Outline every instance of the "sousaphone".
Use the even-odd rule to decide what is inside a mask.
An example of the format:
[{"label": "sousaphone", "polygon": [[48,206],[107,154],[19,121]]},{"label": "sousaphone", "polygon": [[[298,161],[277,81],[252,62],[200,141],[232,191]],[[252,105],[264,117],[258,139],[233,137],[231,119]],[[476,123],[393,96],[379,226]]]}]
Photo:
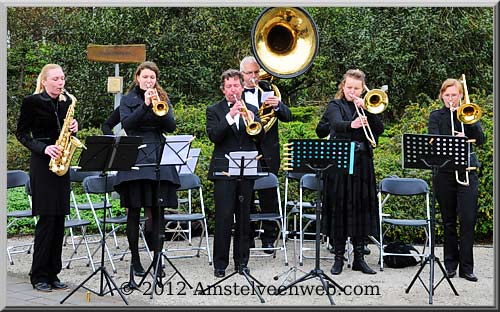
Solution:
[{"label": "sousaphone", "polygon": [[[272,81],[274,77],[287,79],[298,76],[306,72],[312,64],[317,54],[319,46],[318,33],[317,28],[313,20],[307,12],[303,8],[285,7],[277,7],[273,8],[267,8],[262,11],[256,20],[253,27],[251,35],[251,42],[254,55],[262,70],[259,79]],[[272,127],[276,120],[273,108],[267,107],[263,103],[259,112],[259,116],[266,132]],[[281,99],[281,95],[278,88],[274,84],[270,84],[276,96]]]}]

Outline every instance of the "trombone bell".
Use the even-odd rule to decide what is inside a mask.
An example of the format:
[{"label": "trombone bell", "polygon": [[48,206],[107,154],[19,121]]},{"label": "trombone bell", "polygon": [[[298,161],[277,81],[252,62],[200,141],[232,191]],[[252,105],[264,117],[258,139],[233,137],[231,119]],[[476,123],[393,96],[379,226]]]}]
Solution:
[{"label": "trombone bell", "polygon": [[471,124],[475,123],[481,119],[482,113],[482,112],[480,108],[477,104],[471,103],[465,103],[460,106],[457,111],[457,119],[461,122],[465,124]]},{"label": "trombone bell", "polygon": [[367,111],[373,114],[377,114],[381,113],[387,108],[388,104],[388,97],[386,93],[380,89],[372,89],[366,93],[365,98],[364,96],[365,106]]}]

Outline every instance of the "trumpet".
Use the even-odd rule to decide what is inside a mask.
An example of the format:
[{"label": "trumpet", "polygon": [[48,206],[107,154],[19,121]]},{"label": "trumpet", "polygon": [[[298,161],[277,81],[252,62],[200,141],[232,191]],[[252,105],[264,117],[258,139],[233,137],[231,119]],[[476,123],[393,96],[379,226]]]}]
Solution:
[{"label": "trumpet", "polygon": [[[382,112],[387,108],[388,104],[388,97],[385,91],[387,88],[386,84],[380,89],[374,89],[370,90],[365,84],[365,89],[368,91],[364,97],[364,101],[365,105],[367,111],[373,114],[378,114]],[[362,123],[362,127],[364,132],[367,139],[373,147],[377,146],[375,138],[370,127],[368,123]],[[367,118],[363,109],[358,108],[358,106],[354,105],[358,116]]]},{"label": "trumpet", "polygon": [[[464,97],[465,103],[459,105],[457,112],[457,118],[460,122],[461,128],[461,132],[464,133],[464,124],[471,124],[475,123],[481,119],[482,113],[480,107],[476,104],[470,103],[465,76],[463,73],[459,80],[462,84],[464,91]],[[469,171],[477,169],[474,167],[467,167],[465,173],[465,180],[461,181],[459,178],[459,174],[457,170],[455,171],[455,175],[457,183],[461,185],[468,186],[469,184]],[[452,106],[453,108],[453,102],[450,102],[449,105],[450,110],[451,126],[451,132],[453,136],[459,131],[455,131]],[[466,142],[471,143],[476,140],[469,140]],[[470,153],[468,156],[470,162]]]},{"label": "trumpet", "polygon": [[156,115],[160,117],[164,116],[168,113],[169,109],[168,103],[166,101],[162,101],[159,96],[156,88],[152,88],[149,84],[148,88],[153,90],[154,94],[151,98],[151,102],[153,111]]},{"label": "trumpet", "polygon": [[[261,123],[251,120],[248,114],[248,110],[245,103],[242,98],[240,99],[242,106],[242,108],[240,108],[240,118],[242,118],[246,129],[246,132],[251,136],[255,136],[259,134],[262,130],[262,126]],[[236,94],[234,94],[235,102],[238,101]]]}]

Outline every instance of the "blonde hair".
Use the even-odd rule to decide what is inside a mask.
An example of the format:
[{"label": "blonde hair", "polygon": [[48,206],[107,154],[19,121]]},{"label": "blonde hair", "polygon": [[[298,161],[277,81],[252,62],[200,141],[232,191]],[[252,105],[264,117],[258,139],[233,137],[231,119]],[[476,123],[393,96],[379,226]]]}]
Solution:
[{"label": "blonde hair", "polygon": [[362,71],[358,69],[349,69],[343,76],[342,80],[338,86],[338,90],[335,96],[335,99],[340,99],[345,98],[345,95],[343,91],[343,87],[345,86],[346,78],[349,77],[353,79],[359,80],[362,81],[363,89],[365,85],[365,73]]},{"label": "blonde hair", "polygon": [[455,86],[459,92],[460,95],[463,95],[463,87],[461,82],[456,79],[448,78],[442,84],[439,95],[439,100],[443,100],[442,95],[448,87],[450,87]]},{"label": "blonde hair", "polygon": [[41,70],[38,76],[36,84],[36,89],[34,93],[35,94],[43,92],[45,89],[43,84],[41,82],[47,79],[48,71],[52,70],[53,69],[61,69],[62,71],[62,67],[60,65],[56,64],[46,64]]}]

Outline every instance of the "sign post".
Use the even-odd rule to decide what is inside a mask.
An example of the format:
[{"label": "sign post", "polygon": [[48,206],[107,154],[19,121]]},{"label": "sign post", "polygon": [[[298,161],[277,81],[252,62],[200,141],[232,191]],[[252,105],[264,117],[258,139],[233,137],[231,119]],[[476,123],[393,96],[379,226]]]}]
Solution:
[{"label": "sign post", "polygon": [[[87,59],[90,61],[114,63],[115,71],[115,76],[108,77],[107,86],[107,93],[114,93],[114,108],[118,108],[123,92],[123,77],[119,75],[119,63],[140,63],[146,60],[146,50],[144,44],[116,45],[101,45],[89,44],[87,47]],[[115,127],[115,133],[119,132],[121,127],[119,125]]]}]

